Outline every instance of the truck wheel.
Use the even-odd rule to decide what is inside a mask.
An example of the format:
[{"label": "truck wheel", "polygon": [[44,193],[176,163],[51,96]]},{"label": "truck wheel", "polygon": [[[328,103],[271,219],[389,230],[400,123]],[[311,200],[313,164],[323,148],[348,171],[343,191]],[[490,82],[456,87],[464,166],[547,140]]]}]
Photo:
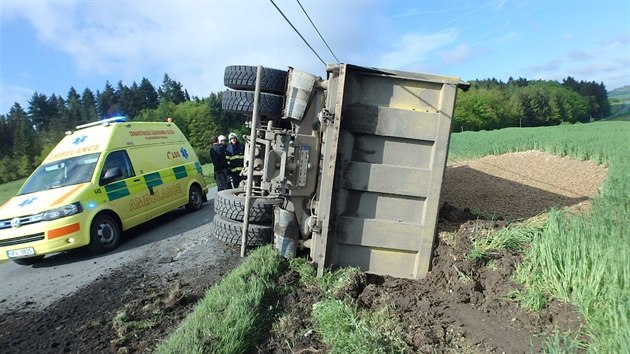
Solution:
[{"label": "truck wheel", "polygon": [[189,194],[189,201],[187,205],[185,206],[187,210],[191,212],[194,211],[200,210],[203,206],[203,194],[201,188],[197,185],[195,184],[190,187]]},{"label": "truck wheel", "polygon": [[[235,244],[241,244],[241,240],[243,227],[242,222],[231,220],[219,215],[215,215],[213,221],[213,234],[219,240]],[[271,226],[255,224],[248,224],[248,235],[247,246],[256,246],[266,244],[271,242],[273,227]]]},{"label": "truck wheel", "polygon": [[[254,92],[250,91],[234,90],[229,90],[222,93],[222,106],[223,110],[230,112],[248,114],[253,114]],[[267,116],[279,117],[282,115],[283,105],[283,96],[279,95],[261,92],[259,105],[260,113]]]},{"label": "truck wheel", "polygon": [[36,256],[27,258],[23,258],[13,259],[13,262],[19,265],[23,265],[26,266],[35,264],[43,260],[44,259],[44,255],[39,255],[41,256]]},{"label": "truck wheel", "polygon": [[[232,89],[241,90],[247,90],[254,91],[255,87],[257,70],[256,66],[233,65],[225,67],[224,78],[224,85]],[[260,88],[262,92],[265,92],[284,95],[286,90],[288,71],[284,71],[270,68],[263,68]]]},{"label": "truck wheel", "polygon": [[[245,192],[241,189],[223,190],[218,192],[214,202],[214,207],[215,213],[229,219],[240,222],[244,220],[245,200]],[[249,215],[249,221],[256,223],[264,223],[272,220],[274,207],[282,204],[283,200],[280,198],[271,198],[252,196],[252,204]]]},{"label": "truck wheel", "polygon": [[121,234],[121,228],[117,220],[109,214],[99,214],[93,219],[90,230],[90,243],[88,247],[91,252],[98,254],[107,252],[116,248],[120,242]]}]

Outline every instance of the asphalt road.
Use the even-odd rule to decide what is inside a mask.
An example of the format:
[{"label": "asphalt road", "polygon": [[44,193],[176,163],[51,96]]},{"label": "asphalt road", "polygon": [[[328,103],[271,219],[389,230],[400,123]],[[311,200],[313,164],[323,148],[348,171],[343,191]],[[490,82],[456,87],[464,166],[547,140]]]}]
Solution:
[{"label": "asphalt road", "polygon": [[18,309],[42,309],[57,300],[72,293],[113,270],[135,261],[143,259],[151,260],[160,265],[162,271],[175,273],[200,260],[211,263],[213,258],[220,262],[220,257],[212,257],[220,252],[226,252],[226,246],[218,244],[216,239],[211,234],[211,222],[214,216],[213,203],[216,193],[216,188],[212,188],[208,195],[208,201],[200,211],[189,213],[182,207],[126,232],[120,245],[116,250],[102,255],[94,255],[84,249],[74,250],[47,256],[43,261],[32,266],[21,266],[9,261],[0,264],[0,313]]}]

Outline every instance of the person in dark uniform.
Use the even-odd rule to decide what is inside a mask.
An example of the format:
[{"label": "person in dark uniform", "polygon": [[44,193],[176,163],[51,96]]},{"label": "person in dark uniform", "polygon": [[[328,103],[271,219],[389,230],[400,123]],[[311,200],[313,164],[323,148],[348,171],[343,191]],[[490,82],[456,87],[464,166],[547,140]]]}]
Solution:
[{"label": "person in dark uniform", "polygon": [[243,178],[244,177],[240,175],[244,165],[244,145],[239,142],[236,133],[230,133],[228,137],[229,137],[229,144],[227,148],[226,158],[228,163],[229,175],[233,188],[238,188],[240,183]]},{"label": "person in dark uniform", "polygon": [[227,142],[226,136],[221,135],[220,136],[212,138],[212,146],[210,150],[210,155],[212,160],[214,171],[214,176],[217,186],[218,191],[224,190],[229,188],[228,173],[229,173],[227,160],[226,157],[226,148],[224,144]]}]

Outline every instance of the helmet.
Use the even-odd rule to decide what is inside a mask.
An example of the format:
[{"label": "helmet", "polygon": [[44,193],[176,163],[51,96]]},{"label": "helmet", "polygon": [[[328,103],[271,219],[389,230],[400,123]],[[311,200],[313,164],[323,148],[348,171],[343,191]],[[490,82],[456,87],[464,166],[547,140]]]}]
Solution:
[{"label": "helmet", "polygon": [[220,135],[218,138],[219,142],[226,141],[227,141],[226,137],[224,135]]},{"label": "helmet", "polygon": [[238,139],[237,135],[234,133],[230,133],[228,136],[229,139],[232,140],[230,139],[234,138]]}]

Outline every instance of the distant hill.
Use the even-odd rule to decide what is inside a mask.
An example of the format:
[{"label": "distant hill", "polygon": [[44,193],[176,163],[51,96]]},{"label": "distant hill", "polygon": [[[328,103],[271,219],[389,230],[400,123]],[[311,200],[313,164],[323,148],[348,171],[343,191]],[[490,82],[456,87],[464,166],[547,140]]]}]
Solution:
[{"label": "distant hill", "polygon": [[630,99],[630,85],[626,85],[618,88],[616,88],[610,91],[608,91],[608,99],[617,98],[621,100],[625,100]]}]

